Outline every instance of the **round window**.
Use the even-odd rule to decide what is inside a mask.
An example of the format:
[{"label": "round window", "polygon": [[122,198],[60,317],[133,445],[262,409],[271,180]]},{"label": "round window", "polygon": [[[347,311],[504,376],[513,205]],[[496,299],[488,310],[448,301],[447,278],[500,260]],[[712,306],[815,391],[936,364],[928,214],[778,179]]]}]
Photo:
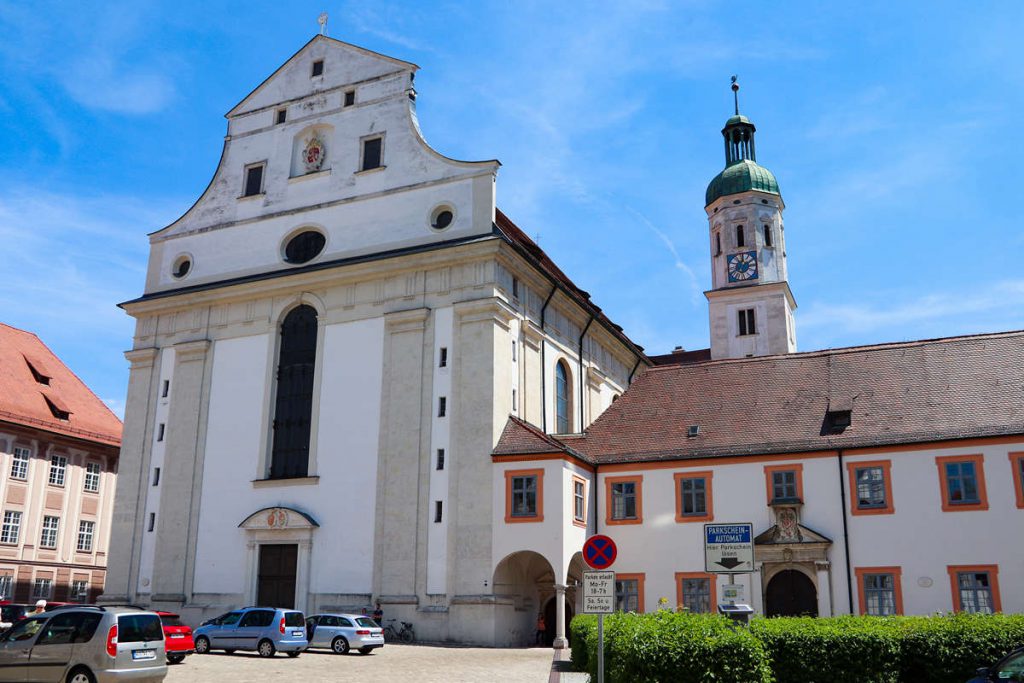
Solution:
[{"label": "round window", "polygon": [[454,219],[454,211],[449,205],[441,205],[434,208],[430,215],[430,224],[431,228],[438,231],[442,231],[450,226]]},{"label": "round window", "polygon": [[326,243],[326,237],[320,232],[309,230],[300,233],[290,239],[285,248],[285,262],[296,264],[306,263],[320,254]]},{"label": "round window", "polygon": [[174,262],[174,266],[172,268],[172,276],[178,279],[184,278],[189,272],[191,268],[191,259],[186,256],[181,256]]}]

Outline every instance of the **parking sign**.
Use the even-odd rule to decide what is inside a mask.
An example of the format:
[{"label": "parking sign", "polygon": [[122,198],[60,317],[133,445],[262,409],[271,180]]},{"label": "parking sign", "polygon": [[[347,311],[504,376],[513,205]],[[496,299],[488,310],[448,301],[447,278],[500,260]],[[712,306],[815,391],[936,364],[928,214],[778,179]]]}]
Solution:
[{"label": "parking sign", "polygon": [[615,571],[583,571],[583,613],[590,614],[610,614],[614,612],[615,604]]}]

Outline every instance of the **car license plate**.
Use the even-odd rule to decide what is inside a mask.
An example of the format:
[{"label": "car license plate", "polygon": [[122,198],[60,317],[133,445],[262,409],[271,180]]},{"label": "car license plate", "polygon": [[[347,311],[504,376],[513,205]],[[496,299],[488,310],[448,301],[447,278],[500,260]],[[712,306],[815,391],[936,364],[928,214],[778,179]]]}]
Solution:
[{"label": "car license plate", "polygon": [[142,650],[132,650],[132,656],[133,660],[152,660],[156,658],[156,651],[151,649],[146,649]]},{"label": "car license plate", "polygon": [[170,638],[171,637],[173,639],[180,639],[185,637],[184,634],[171,634]]},{"label": "car license plate", "polygon": [[292,631],[291,635],[294,637],[298,637],[305,636],[305,631],[301,630],[297,630],[299,631]]}]

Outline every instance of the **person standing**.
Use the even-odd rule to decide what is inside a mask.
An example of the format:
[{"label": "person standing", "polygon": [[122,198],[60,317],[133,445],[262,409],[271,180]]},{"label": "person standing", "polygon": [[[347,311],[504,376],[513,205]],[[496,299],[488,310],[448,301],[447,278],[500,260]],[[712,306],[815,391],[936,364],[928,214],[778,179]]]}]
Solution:
[{"label": "person standing", "polygon": [[545,645],[546,641],[546,622],[542,612],[538,614],[536,625],[536,645]]},{"label": "person standing", "polygon": [[372,617],[374,621],[379,625],[377,626],[383,626],[383,613],[380,602],[378,600],[375,604],[375,606]]}]

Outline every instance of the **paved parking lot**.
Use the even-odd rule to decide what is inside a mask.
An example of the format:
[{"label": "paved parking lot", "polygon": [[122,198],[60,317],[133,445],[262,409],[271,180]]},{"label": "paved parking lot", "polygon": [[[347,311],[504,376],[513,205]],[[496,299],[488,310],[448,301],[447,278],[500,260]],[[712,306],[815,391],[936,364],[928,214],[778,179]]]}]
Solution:
[{"label": "paved parking lot", "polygon": [[169,667],[166,683],[221,683],[250,682],[261,680],[310,682],[348,680],[373,680],[393,682],[440,683],[464,682],[471,683],[547,683],[553,652],[546,648],[514,649],[469,648],[416,645],[391,645],[375,651],[370,655],[335,655],[325,651],[309,651],[294,659],[279,654],[269,661],[261,659],[253,653],[195,655],[187,657],[183,664]]}]

